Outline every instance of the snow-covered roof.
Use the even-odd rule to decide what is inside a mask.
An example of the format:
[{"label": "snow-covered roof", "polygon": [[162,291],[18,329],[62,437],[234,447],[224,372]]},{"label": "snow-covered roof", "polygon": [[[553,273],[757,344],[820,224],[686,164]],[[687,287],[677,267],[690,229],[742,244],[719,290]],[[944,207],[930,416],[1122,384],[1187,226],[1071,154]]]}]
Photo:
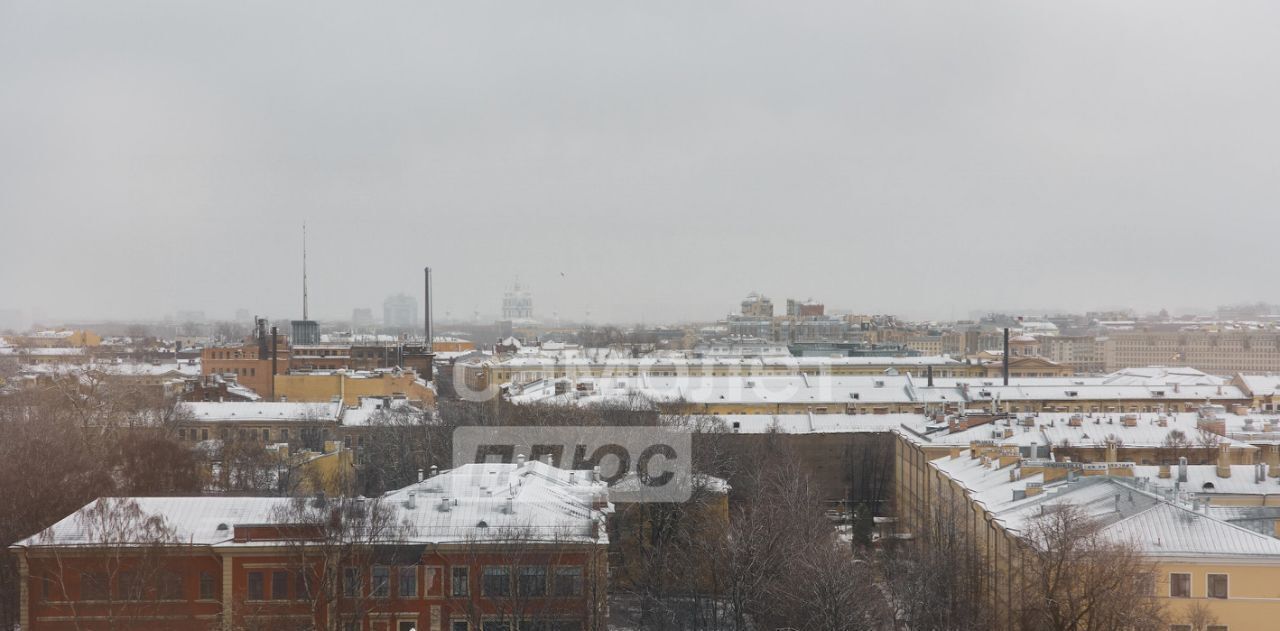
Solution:
[{"label": "snow-covered roof", "polygon": [[1161,385],[1110,385],[1096,379],[1040,378],[1013,379],[1007,387],[998,379],[935,379],[932,387],[925,385],[925,378],[909,375],[857,376],[829,375],[742,375],[720,376],[693,373],[676,376],[661,376],[642,372],[637,376],[579,376],[572,379],[571,395],[554,396],[554,390],[535,384],[519,385],[510,400],[517,403],[550,402],[590,404],[639,397],[655,401],[681,400],[698,404],[793,404],[838,405],[850,403],[971,403],[982,407],[997,402],[1050,401],[1068,405],[1074,401],[1146,401],[1158,406],[1162,401],[1247,400],[1236,386],[1206,385],[1169,386]]},{"label": "snow-covered roof", "polygon": [[1265,475],[1262,481],[1257,480],[1255,465],[1230,465],[1231,476],[1226,478],[1219,477],[1216,464],[1186,466],[1187,482],[1179,484],[1178,468],[1176,464],[1170,467],[1170,478],[1159,478],[1160,466],[1134,466],[1134,476],[1138,478],[1147,478],[1152,488],[1173,491],[1176,486],[1179,491],[1201,494],[1222,494],[1262,496],[1280,494],[1280,480]]},{"label": "snow-covered roof", "polygon": [[[1199,445],[1198,414],[1193,412],[1164,414],[1152,413],[1041,413],[1020,415],[1016,418],[1004,419],[958,431],[930,434],[928,442],[935,445],[956,446],[967,446],[973,441],[992,441],[1024,447],[1039,445],[1104,448],[1108,440],[1116,440],[1121,447],[1161,447],[1174,432],[1180,432],[1191,446]],[[1255,450],[1253,446],[1240,440],[1214,435],[1214,440],[1230,445],[1232,449]],[[1126,416],[1135,420],[1133,426],[1126,426],[1123,421]],[[1072,417],[1079,417],[1081,424],[1077,426],[1070,425]]]},{"label": "snow-covered roof", "polygon": [[[536,347],[528,347],[529,353],[518,355],[502,362],[506,366],[514,368],[543,367],[579,368],[593,371],[630,369],[651,371],[673,368],[693,373],[705,368],[728,367],[750,368],[777,367],[814,368],[843,366],[942,367],[960,365],[959,361],[946,356],[890,357],[879,356],[841,357],[776,357],[772,356],[758,357],[720,356],[699,358],[662,356],[634,358],[622,356],[611,349],[585,349],[586,356],[576,355],[570,356],[558,355],[554,356],[538,354]],[[608,357],[591,356],[592,351],[608,351]]]},{"label": "snow-covered roof", "polygon": [[1101,378],[1101,382],[1110,385],[1170,385],[1174,384],[1185,385],[1203,385],[1207,386],[1226,385],[1229,380],[1203,372],[1194,368],[1186,367],[1149,366],[1137,368],[1126,368],[1107,375]]},{"label": "snow-covered roof", "polygon": [[[1009,474],[1013,468],[1037,464],[1029,461],[1004,467],[988,466],[965,450],[957,458],[941,457],[930,463],[966,488],[972,498],[1008,529],[1015,532],[1028,533],[1034,520],[1044,509],[1059,505],[1073,505],[1088,516],[1101,521],[1106,536],[1138,545],[1145,554],[1160,557],[1189,557],[1248,560],[1256,563],[1280,564],[1280,540],[1225,522],[1154,493],[1137,488],[1137,478],[1115,478],[1104,475],[1069,478],[1045,485],[1043,473]],[[1042,485],[1042,493],[1025,496],[1029,483]]]},{"label": "snow-covered roof", "polygon": [[1280,394],[1280,375],[1245,375],[1241,374],[1239,377],[1247,390],[1255,396],[1263,396]]},{"label": "snow-covered roof", "polygon": [[343,409],[342,402],[320,403],[251,401],[249,402],[191,402],[179,403],[180,408],[189,413],[195,422],[282,421],[336,422],[341,418]]},{"label": "snow-covered roof", "polygon": [[[600,508],[595,499],[607,496],[607,485],[591,481],[589,471],[569,472],[538,462],[519,464],[467,464],[383,496],[382,500],[395,509],[395,522],[409,526],[403,536],[386,543],[446,543],[520,535],[523,540],[594,543],[608,543],[602,521],[610,507]],[[181,543],[222,547],[263,545],[263,541],[238,543],[233,539],[236,527],[289,523],[281,518],[289,512],[291,501],[314,501],[307,498],[214,497],[131,497],[146,516],[162,516]],[[91,534],[79,516],[102,499],[63,519],[41,533],[18,542],[17,546],[65,545],[92,545]],[[446,498],[450,503],[447,511],[440,507]],[[409,492],[416,494],[411,508]]]},{"label": "snow-covered roof", "polygon": [[775,431],[789,434],[818,433],[890,432],[905,426],[922,433],[929,421],[924,415],[916,414],[855,415],[841,414],[781,414],[777,415],[721,414],[715,416],[724,422],[726,431],[751,434]]},{"label": "snow-covered roof", "polygon": [[387,410],[396,410],[421,414],[422,410],[410,404],[407,399],[395,397],[362,397],[357,406],[348,407],[343,414],[343,426],[365,426],[369,424],[371,418],[383,413]]}]

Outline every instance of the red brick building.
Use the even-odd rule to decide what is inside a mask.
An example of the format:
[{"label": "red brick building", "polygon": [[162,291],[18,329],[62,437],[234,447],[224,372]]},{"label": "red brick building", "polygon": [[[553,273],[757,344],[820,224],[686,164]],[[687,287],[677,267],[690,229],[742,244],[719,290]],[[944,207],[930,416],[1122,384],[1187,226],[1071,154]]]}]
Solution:
[{"label": "red brick building", "polygon": [[80,629],[310,629],[398,631],[585,631],[605,628],[606,515],[611,512],[604,483],[538,462],[515,464],[469,464],[378,498],[105,498],[96,501],[44,531],[13,546],[22,578],[21,621],[23,631]]}]

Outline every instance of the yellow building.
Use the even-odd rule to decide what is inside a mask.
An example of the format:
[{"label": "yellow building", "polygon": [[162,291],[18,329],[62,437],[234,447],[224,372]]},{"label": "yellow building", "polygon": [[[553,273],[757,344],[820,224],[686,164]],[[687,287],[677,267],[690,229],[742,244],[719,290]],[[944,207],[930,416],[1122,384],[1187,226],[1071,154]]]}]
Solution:
[{"label": "yellow building", "polygon": [[683,358],[613,358],[609,359],[567,358],[533,355],[523,355],[500,360],[487,360],[468,365],[468,371],[484,371],[493,384],[523,384],[549,379],[591,377],[635,377],[643,375],[662,377],[714,377],[788,375],[874,376],[911,373],[923,376],[929,369],[938,378],[983,377],[990,373],[992,367],[974,362],[964,362],[941,356],[895,357],[789,357],[740,358],[734,357]]},{"label": "yellow building", "polygon": [[344,371],[296,372],[275,375],[275,391],[278,400],[294,402],[328,402],[338,400],[349,406],[357,406],[362,396],[375,398],[401,396],[416,404],[429,407],[434,405],[435,394],[431,387],[412,370],[389,369],[385,370],[352,372]]},{"label": "yellow building", "polygon": [[1010,618],[1018,611],[1028,590],[1019,583],[1028,550],[1024,536],[1032,519],[1047,507],[1064,504],[1074,505],[1102,524],[1107,537],[1131,542],[1158,565],[1154,592],[1170,614],[1173,625],[1181,624],[1193,603],[1203,604],[1225,629],[1270,629],[1280,612],[1280,540],[1217,518],[1198,501],[1190,503],[1152,483],[1146,471],[1126,462],[1075,463],[1023,458],[1018,447],[994,442],[953,449],[947,456],[930,457],[918,437],[900,432],[895,467],[895,506],[898,534],[917,539],[913,545],[929,545],[928,532],[943,523],[974,546],[984,570],[979,588],[985,604],[1006,617],[995,627],[1008,628]]},{"label": "yellow building", "polygon": [[1114,382],[1104,378],[1020,378],[1005,386],[999,378],[933,379],[914,373],[876,376],[800,375],[723,376],[645,373],[633,376],[563,378],[509,386],[508,391],[512,403],[593,404],[645,400],[674,411],[708,414],[875,414],[951,412],[974,410],[1005,414],[1055,412],[1104,413],[1188,412],[1201,408],[1207,400],[1233,407],[1249,401],[1238,387],[1212,384],[1164,386],[1162,381]]},{"label": "yellow building", "polygon": [[1230,375],[1238,372],[1253,373],[1280,372],[1280,331],[1232,331],[1120,331],[1109,333],[1103,348],[1106,370],[1110,371],[1129,366],[1165,365],[1170,366],[1190,366],[1213,374]]},{"label": "yellow building", "polygon": [[354,451],[335,441],[325,441],[324,452],[303,451],[286,456],[292,475],[296,476],[296,483],[292,493],[296,495],[313,495],[320,491],[335,497],[345,496],[352,493],[355,487],[355,466]]},{"label": "yellow building", "polygon": [[102,337],[93,332],[86,330],[48,330],[20,336],[11,336],[7,338],[16,346],[30,348],[58,348],[95,347],[101,345]]}]

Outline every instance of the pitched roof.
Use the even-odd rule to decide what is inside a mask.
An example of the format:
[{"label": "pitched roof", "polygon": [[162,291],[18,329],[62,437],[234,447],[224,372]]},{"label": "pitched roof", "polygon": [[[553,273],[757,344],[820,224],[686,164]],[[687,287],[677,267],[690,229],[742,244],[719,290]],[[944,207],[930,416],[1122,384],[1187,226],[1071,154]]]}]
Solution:
[{"label": "pitched roof", "polygon": [[[382,501],[394,509],[395,521],[409,528],[387,543],[443,543],[506,537],[518,532],[522,539],[563,542],[608,543],[601,521],[611,507],[598,505],[597,500],[607,498],[607,484],[590,480],[590,472],[562,470],[540,462],[532,461],[522,464],[467,464],[369,501]],[[146,516],[161,516],[180,542],[193,545],[228,546],[261,545],[234,541],[235,527],[286,524],[292,502],[311,502],[309,498],[220,497],[131,497]],[[19,547],[92,545],[96,542],[80,516],[105,499],[98,499],[39,533],[14,544]],[[412,508],[408,500],[411,491],[415,496]],[[449,502],[448,511],[441,508],[446,498]]]}]

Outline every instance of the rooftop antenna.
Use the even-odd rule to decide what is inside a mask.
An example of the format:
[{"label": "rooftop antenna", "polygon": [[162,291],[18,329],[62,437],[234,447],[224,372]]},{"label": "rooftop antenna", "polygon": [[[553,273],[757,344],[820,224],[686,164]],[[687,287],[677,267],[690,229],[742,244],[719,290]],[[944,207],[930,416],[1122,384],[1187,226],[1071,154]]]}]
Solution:
[{"label": "rooftop antenna", "polygon": [[303,269],[303,320],[309,320],[308,300],[307,279],[306,235],[306,225],[304,220],[302,227],[302,247]]}]

